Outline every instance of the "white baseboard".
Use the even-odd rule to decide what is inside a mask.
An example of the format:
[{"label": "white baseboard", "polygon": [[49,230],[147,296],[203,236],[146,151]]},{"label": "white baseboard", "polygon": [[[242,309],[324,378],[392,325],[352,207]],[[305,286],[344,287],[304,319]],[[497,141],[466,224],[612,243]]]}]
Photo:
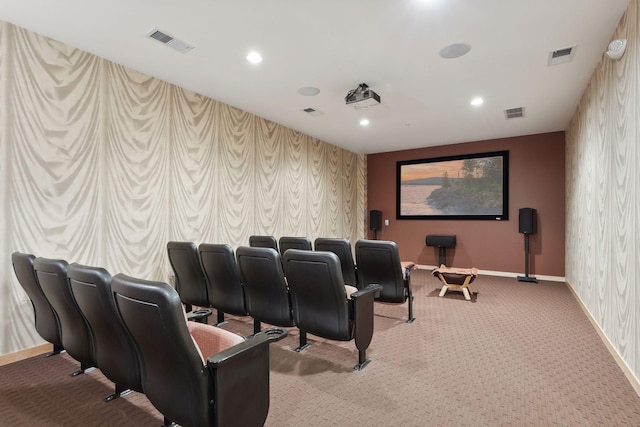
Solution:
[{"label": "white baseboard", "polygon": [[603,342],[613,357],[616,362],[623,372],[640,398],[640,382],[628,365],[611,342],[599,324],[576,292],[573,286],[568,282],[566,282],[570,290],[586,315],[589,320],[594,327]]}]

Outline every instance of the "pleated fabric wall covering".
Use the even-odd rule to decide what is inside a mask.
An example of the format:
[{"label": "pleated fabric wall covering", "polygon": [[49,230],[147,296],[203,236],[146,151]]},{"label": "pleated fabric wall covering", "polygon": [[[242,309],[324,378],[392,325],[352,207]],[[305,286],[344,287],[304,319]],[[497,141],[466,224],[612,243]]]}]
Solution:
[{"label": "pleated fabric wall covering", "polygon": [[566,277],[619,354],[636,377],[640,379],[640,287],[638,283],[640,271],[640,165],[640,92],[640,18],[638,0],[632,0],[613,38],[628,38],[626,55],[618,62],[604,57],[596,69],[567,132],[566,175],[567,212],[566,219]]},{"label": "pleated fabric wall covering", "polygon": [[33,329],[33,315],[29,301],[14,277],[9,258],[13,250],[105,267],[114,274],[120,272],[154,280],[168,280],[170,271],[165,248],[168,240],[179,240],[246,245],[251,234],[347,237],[353,241],[366,236],[366,156],[349,152],[250,114],[9,24],[0,20],[0,195],[4,203],[0,215],[0,355],[43,343]]}]

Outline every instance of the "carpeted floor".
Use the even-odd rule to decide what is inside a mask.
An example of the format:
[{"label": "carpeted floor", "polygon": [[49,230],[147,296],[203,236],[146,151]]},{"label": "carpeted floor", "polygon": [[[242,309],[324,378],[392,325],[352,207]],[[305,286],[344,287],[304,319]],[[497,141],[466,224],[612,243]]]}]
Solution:
[{"label": "carpeted floor", "polygon": [[[375,332],[368,354],[372,361],[361,373],[352,369],[358,360],[354,342],[334,342],[310,336],[311,347],[300,353],[294,352],[298,338],[297,329],[292,328],[287,338],[271,345],[271,404],[266,426],[326,426],[330,425],[395,426],[599,425],[640,425],[640,399],[604,345],[566,286],[556,282],[524,283],[511,278],[480,276],[474,283],[477,293],[469,303],[460,293],[449,291],[445,297],[439,298],[440,283],[426,271],[416,271],[413,276],[416,322],[406,324],[407,305],[376,304]],[[97,370],[75,378],[67,376],[78,366],[67,354],[48,358],[36,357],[0,367],[0,425],[23,426],[70,426],[79,425],[160,426],[162,418],[142,394],[134,393],[108,404],[100,400],[112,392],[112,384]],[[231,317],[223,328],[243,334],[252,333],[252,323],[249,318]]]}]

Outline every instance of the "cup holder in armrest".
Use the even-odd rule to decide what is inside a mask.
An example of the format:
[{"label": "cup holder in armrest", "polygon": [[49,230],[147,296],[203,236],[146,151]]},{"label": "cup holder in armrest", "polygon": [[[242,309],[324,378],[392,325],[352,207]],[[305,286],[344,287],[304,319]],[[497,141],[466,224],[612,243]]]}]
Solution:
[{"label": "cup holder in armrest", "polygon": [[278,341],[282,339],[288,335],[287,331],[283,329],[279,328],[271,328],[260,332],[268,336],[270,341]]},{"label": "cup holder in armrest", "polygon": [[190,321],[195,321],[201,323],[207,323],[208,317],[212,314],[212,310],[208,309],[198,309],[187,313],[187,319]]}]

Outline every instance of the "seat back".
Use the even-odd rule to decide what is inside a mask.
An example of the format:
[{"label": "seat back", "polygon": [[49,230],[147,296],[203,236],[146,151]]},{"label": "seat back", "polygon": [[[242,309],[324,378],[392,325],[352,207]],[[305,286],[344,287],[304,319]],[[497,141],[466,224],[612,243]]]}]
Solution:
[{"label": "seat back", "polygon": [[171,286],[165,283],[142,280],[121,274],[116,274],[112,280],[112,289],[119,314],[137,349],[140,362],[143,389],[150,402],[166,417],[185,425],[196,426],[207,425],[211,411],[214,406],[210,404],[213,398],[209,385],[209,375],[187,327],[179,295]]},{"label": "seat back", "polygon": [[247,307],[250,315],[257,321],[283,327],[294,326],[291,309],[291,305],[289,293],[283,272],[280,254],[274,248],[248,247],[239,247],[236,252],[238,266],[245,288]]},{"label": "seat back", "polygon": [[274,249],[278,252],[278,245],[276,240],[274,236],[252,235],[249,239],[249,247],[255,247],[270,248]]},{"label": "seat back", "polygon": [[282,256],[287,279],[289,285],[295,322],[300,330],[329,339],[347,341],[353,338],[353,331],[350,311],[341,271],[340,262],[337,256],[331,252],[317,252],[302,250],[290,249]]},{"label": "seat back", "polygon": [[[168,255],[170,263],[175,275],[175,287],[179,295],[182,302],[188,306],[193,305],[201,307],[209,307],[209,290],[201,266],[196,245],[192,242],[180,242],[172,241],[167,244]],[[187,311],[190,311],[190,307],[187,307]]]},{"label": "seat back", "polygon": [[25,291],[31,301],[33,307],[35,320],[35,328],[39,335],[45,340],[53,344],[55,349],[61,349],[62,345],[60,329],[60,322],[57,315],[42,290],[36,276],[34,266],[35,256],[31,254],[15,252],[11,256],[14,271],[19,282]]},{"label": "seat back", "polygon": [[352,248],[349,240],[344,238],[317,238],[314,243],[315,251],[326,251],[335,253],[340,260],[342,273],[345,284],[351,286],[358,287],[358,283],[356,275],[356,270],[353,258]]},{"label": "seat back", "polygon": [[309,250],[310,252],[312,249],[312,244],[310,239],[306,237],[281,237],[279,240],[280,254],[283,255],[289,249]]},{"label": "seat back", "polygon": [[229,244],[199,244],[199,251],[203,272],[209,288],[211,291],[209,295],[209,302],[212,307],[227,313],[244,316],[248,314],[246,306],[244,291],[233,249]]},{"label": "seat back", "polygon": [[94,351],[96,364],[103,374],[118,386],[142,392],[139,362],[133,341],[121,321],[116,308],[111,287],[111,276],[106,269],[72,263],[67,270],[70,287],[76,302],[88,324],[94,343]]},{"label": "seat back", "polygon": [[356,256],[357,270],[360,284],[365,287],[369,284],[374,283],[382,285],[383,288],[377,300],[382,302],[399,303],[403,303],[407,298],[407,289],[403,276],[401,263],[398,248],[395,242],[390,241],[372,240],[359,240],[356,244]]},{"label": "seat back", "polygon": [[82,369],[95,366],[93,340],[88,325],[77,304],[72,294],[67,275],[67,262],[63,260],[37,257],[34,262],[34,266],[37,278],[44,293],[60,320],[62,344],[68,354],[81,363]]}]

